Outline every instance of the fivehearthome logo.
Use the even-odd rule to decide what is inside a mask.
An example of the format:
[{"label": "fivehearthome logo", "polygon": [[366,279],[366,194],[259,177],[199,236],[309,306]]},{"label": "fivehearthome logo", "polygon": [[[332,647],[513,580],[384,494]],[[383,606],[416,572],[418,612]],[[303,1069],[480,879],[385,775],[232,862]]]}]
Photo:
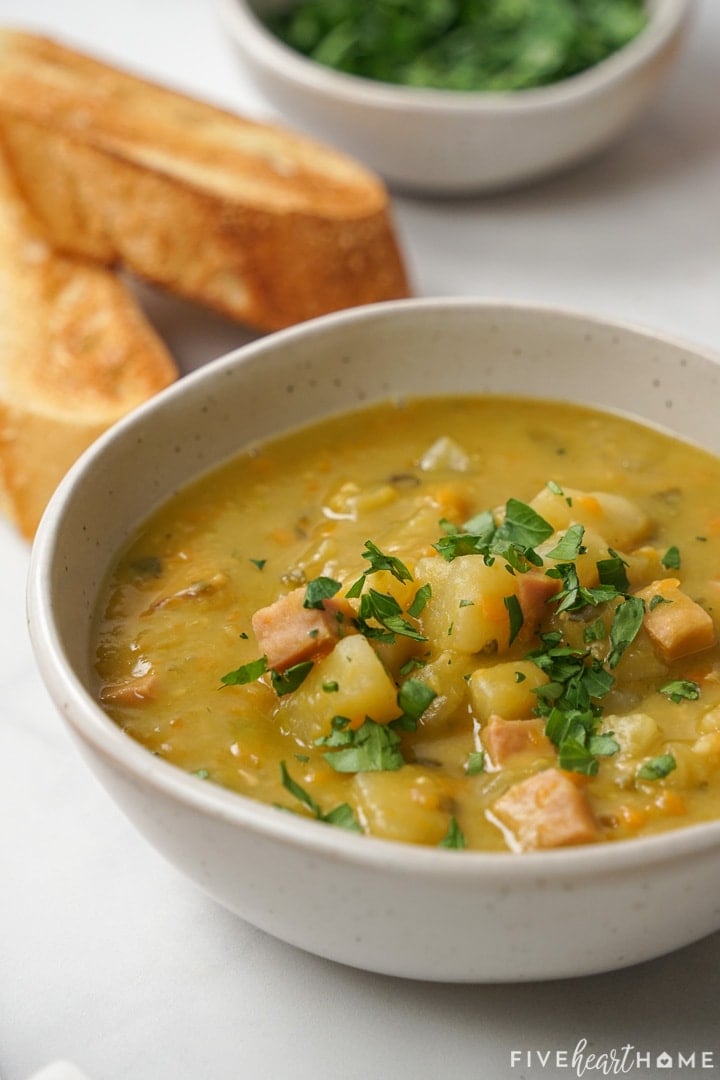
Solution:
[{"label": "fivehearthome logo", "polygon": [[653,1050],[638,1047],[629,1043],[617,1048],[591,1049],[587,1039],[581,1038],[572,1049],[563,1048],[547,1049],[510,1049],[510,1068],[529,1078],[532,1070],[540,1074],[544,1071],[552,1076],[566,1072],[570,1077],[617,1076],[630,1074],[654,1076],[664,1069],[669,1077],[690,1076],[693,1072],[707,1074],[715,1069],[715,1052],[710,1049],[669,1050],[665,1049]]}]

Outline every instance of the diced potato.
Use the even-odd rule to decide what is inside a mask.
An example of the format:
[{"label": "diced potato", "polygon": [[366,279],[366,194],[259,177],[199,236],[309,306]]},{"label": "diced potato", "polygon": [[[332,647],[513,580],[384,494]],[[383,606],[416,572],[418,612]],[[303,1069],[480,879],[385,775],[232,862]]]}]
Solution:
[{"label": "diced potato", "polygon": [[705,712],[698,722],[698,730],[702,733],[709,733],[720,732],[720,705],[717,705]]},{"label": "diced potato", "polygon": [[390,505],[397,500],[397,492],[391,485],[386,483],[370,487],[362,487],[351,481],[343,483],[337,490],[330,493],[326,500],[327,507],[338,517],[356,521],[364,515],[384,506]]},{"label": "diced potato", "polygon": [[715,731],[701,735],[695,742],[692,747],[694,753],[706,760],[710,769],[714,769],[720,766],[720,732]]},{"label": "diced potato", "polygon": [[284,730],[306,744],[330,733],[332,719],[337,715],[349,718],[353,727],[360,726],[368,716],[378,723],[387,723],[401,713],[397,703],[397,689],[366,638],[358,634],[340,640],[332,652],[316,664],[298,689],[282,698],[278,711],[279,723]]},{"label": "diced potato", "polygon": [[361,816],[372,835],[403,842],[436,845],[447,835],[452,808],[453,782],[436,771],[417,765],[406,765],[400,770],[389,772],[366,772],[355,774],[352,783],[354,794],[353,801],[358,807]]},{"label": "diced potato", "polygon": [[421,657],[427,650],[425,643],[419,642],[404,635],[396,634],[394,642],[384,642],[373,640],[372,646],[388,673],[397,681],[401,678],[401,669],[413,658]]},{"label": "diced potato", "polygon": [[660,576],[663,572],[661,561],[661,552],[656,548],[650,545],[645,545],[628,554],[623,553],[623,557],[626,563],[626,573],[630,584],[633,589],[637,589],[649,583]]},{"label": "diced potato", "polygon": [[623,653],[617,670],[624,686],[629,687],[634,684],[653,679],[662,678],[668,672],[668,667],[654,646],[645,629],[641,628],[636,637]]},{"label": "diced potato", "polygon": [[560,495],[546,487],[533,498],[530,505],[557,530],[565,530],[571,524],[578,522],[602,535],[608,544],[615,549],[623,549],[635,547],[647,534],[650,524],[647,514],[624,496],[605,492],[584,492],[566,487]]},{"label": "diced potato", "polygon": [[532,691],[548,682],[548,677],[530,660],[520,660],[515,662],[503,662],[484,668],[477,669],[472,675],[468,684],[474,715],[482,722],[487,722],[492,715],[498,715],[508,719],[522,719],[530,717],[537,703],[537,695]]},{"label": "diced potato", "polygon": [[589,588],[596,586],[600,580],[597,565],[598,561],[610,558],[608,540],[591,527],[586,527],[583,536],[582,544],[586,551],[578,556],[575,562],[579,582],[583,586]]},{"label": "diced potato", "polygon": [[618,760],[629,759],[638,759],[650,754],[660,738],[660,729],[655,719],[647,713],[638,712],[620,716],[610,715],[606,716],[602,725],[605,732],[613,732],[616,739],[620,746]]},{"label": "diced potato", "polygon": [[[675,768],[662,779],[661,784],[680,791],[688,789],[695,789],[707,782],[714,769],[714,763],[709,756],[696,753],[693,747],[681,742],[668,742],[661,745],[659,751],[654,752],[652,756],[668,753],[675,759]],[[656,785],[659,781],[648,781]]]},{"label": "diced potato", "polygon": [[510,621],[504,598],[517,593],[516,577],[508,573],[504,560],[498,559],[489,567],[480,555],[464,555],[449,562],[438,556],[419,560],[416,570],[418,579],[431,583],[432,595],[421,616],[424,632],[437,650],[448,646],[460,653],[505,652],[509,644]]},{"label": "diced potato", "polygon": [[467,664],[465,655],[446,650],[416,673],[416,677],[429,685],[437,695],[421,718],[419,724],[421,729],[435,731],[446,726],[464,703],[467,692],[467,685],[465,677],[467,673]]},{"label": "diced potato", "polygon": [[465,471],[469,467],[470,461],[469,455],[458,442],[449,436],[441,436],[426,450],[419,462],[420,468],[424,471],[442,470]]}]

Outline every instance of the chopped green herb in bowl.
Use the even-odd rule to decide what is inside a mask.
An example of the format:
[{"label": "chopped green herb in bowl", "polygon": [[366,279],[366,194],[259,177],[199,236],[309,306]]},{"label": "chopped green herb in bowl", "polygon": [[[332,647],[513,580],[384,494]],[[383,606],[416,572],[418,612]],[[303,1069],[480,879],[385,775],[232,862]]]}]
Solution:
[{"label": "chopped green herb in bowl", "polygon": [[409,86],[466,91],[509,91],[540,86],[570,77],[602,61],[634,39],[645,27],[649,18],[643,0],[393,0],[302,0],[297,4],[267,18],[267,26],[287,45],[321,64],[352,75]]},{"label": "chopped green herb in bowl", "polygon": [[652,102],[677,56],[693,0],[295,0],[218,0],[245,66],[281,120],[296,125],[344,150],[380,174],[393,188],[425,194],[459,195],[498,190],[549,175],[602,149],[633,123]]}]

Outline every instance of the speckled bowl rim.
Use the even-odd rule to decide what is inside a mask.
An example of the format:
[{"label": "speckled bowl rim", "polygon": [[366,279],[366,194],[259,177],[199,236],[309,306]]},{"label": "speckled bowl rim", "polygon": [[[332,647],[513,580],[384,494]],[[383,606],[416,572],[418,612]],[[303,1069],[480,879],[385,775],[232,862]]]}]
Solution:
[{"label": "speckled bowl rim", "polygon": [[50,501],[33,544],[28,582],[28,623],[36,660],[52,699],[76,735],[125,774],[202,814],[265,837],[359,867],[387,869],[424,878],[520,882],[601,877],[688,857],[720,846],[720,821],[696,824],[647,838],[516,855],[504,852],[449,851],[349,833],[297,815],[289,814],[183,772],[179,767],[157,758],[122,732],[100,708],[71,667],[54,618],[53,566],[60,527],[84,478],[100,463],[108,448],[137,436],[159,410],[172,410],[175,400],[201,392],[229,369],[284,348],[287,344],[400,309],[409,311],[478,309],[580,320],[601,330],[636,336],[685,351],[698,359],[720,365],[720,353],[635,324],[597,317],[576,309],[464,297],[392,301],[333,313],[272,334],[237,349],[184,377],[114,425],[73,466]]},{"label": "speckled bowl rim", "polygon": [[676,34],[689,16],[695,0],[648,0],[651,10],[648,24],[639,35],[622,48],[594,66],[566,79],[545,86],[512,91],[456,91],[398,86],[336,71],[303,56],[284,44],[265,27],[247,0],[217,0],[219,15],[241,50],[252,55],[254,64],[260,64],[269,70],[275,69],[283,79],[352,104],[383,110],[406,110],[412,113],[430,112],[463,115],[490,115],[541,110],[564,106],[597,96],[652,60]]}]

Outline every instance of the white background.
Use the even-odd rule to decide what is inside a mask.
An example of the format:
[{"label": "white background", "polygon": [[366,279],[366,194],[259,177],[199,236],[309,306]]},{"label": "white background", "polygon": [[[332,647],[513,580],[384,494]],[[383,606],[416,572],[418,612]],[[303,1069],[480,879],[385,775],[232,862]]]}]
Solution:
[{"label": "white background", "polygon": [[[294,1080],[546,1077],[571,1075],[570,1070],[511,1064],[510,1050],[572,1049],[582,1037],[597,1051],[633,1044],[643,1051],[713,1051],[715,1068],[695,1075],[720,1074],[720,934],[666,958],[620,973],[560,983],[511,986],[453,986],[406,982],[350,970],[285,947],[222,910],[183,879],[139,838],[85,769],[39,682],[24,628],[24,591],[29,550],[8,525],[0,523],[0,1070],[3,1080],[22,1080],[54,1058],[71,1059],[94,1080]],[[720,1],[700,0],[680,65],[652,109],[627,136],[594,161],[541,185],[505,195],[456,201],[396,198],[394,215],[418,295],[471,294],[560,304],[640,323],[720,350]],[[47,30],[171,84],[255,117],[270,116],[240,69],[210,0],[0,0],[0,22]],[[186,370],[248,340],[242,328],[144,290],[141,297]],[[633,1075],[669,1077],[670,1072],[641,1069]]]}]

